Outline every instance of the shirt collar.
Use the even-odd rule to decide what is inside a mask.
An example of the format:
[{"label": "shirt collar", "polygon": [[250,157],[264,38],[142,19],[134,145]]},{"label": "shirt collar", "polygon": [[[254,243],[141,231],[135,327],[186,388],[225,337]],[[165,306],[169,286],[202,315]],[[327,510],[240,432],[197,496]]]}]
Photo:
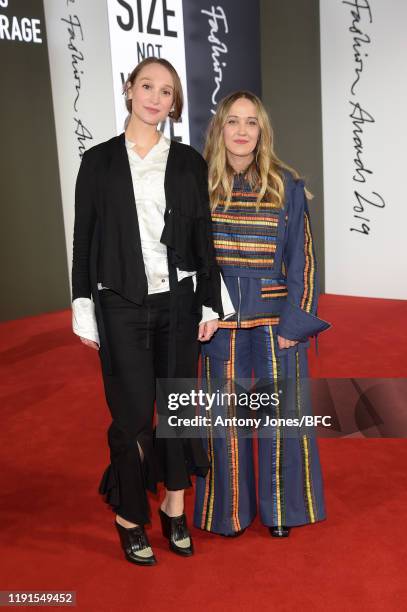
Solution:
[{"label": "shirt collar", "polygon": [[171,141],[165,135],[161,133],[160,139],[150,150],[144,158],[141,158],[135,151],[131,150],[135,143],[125,138],[125,143],[128,153],[132,155],[132,157],[141,161],[148,159],[150,160],[160,156],[163,152],[169,150]]}]

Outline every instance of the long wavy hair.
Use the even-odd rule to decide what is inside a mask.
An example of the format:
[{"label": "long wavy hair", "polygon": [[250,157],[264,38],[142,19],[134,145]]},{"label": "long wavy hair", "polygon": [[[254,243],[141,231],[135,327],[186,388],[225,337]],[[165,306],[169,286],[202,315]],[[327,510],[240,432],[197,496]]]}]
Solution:
[{"label": "long wavy hair", "polygon": [[[220,202],[224,200],[226,209],[230,205],[232,194],[234,171],[228,161],[223,135],[223,130],[232,105],[238,99],[245,98],[251,101],[255,106],[260,130],[259,138],[254,153],[254,159],[245,173],[252,190],[258,192],[256,205],[258,210],[262,201],[268,201],[280,208],[284,206],[285,191],[283,170],[289,171],[295,179],[301,178],[297,171],[280,160],[274,152],[273,143],[273,132],[269,117],[260,99],[250,91],[240,90],[232,93],[222,99],[218,105],[217,111],[209,123],[204,150],[204,156],[208,163],[209,187],[210,202],[213,211]],[[312,195],[309,191],[305,190],[307,198],[312,199]]]}]

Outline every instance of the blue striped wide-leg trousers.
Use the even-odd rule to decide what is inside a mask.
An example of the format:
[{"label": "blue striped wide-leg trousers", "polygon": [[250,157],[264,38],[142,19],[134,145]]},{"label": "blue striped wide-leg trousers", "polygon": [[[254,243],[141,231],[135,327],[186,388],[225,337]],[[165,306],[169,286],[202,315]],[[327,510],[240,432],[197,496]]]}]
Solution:
[{"label": "blue striped wide-leg trousers", "polygon": [[[294,526],[307,524],[322,520],[326,518],[322,477],[317,442],[315,436],[300,433],[294,436],[284,435],[280,427],[274,427],[266,435],[258,434],[258,503],[261,521],[268,526],[278,525]],[[197,477],[194,517],[195,526],[211,532],[229,535],[246,527],[253,521],[257,511],[256,488],[253,447],[253,436],[241,435],[238,428],[232,425],[225,427],[215,435],[213,427],[208,427],[205,442],[210,462],[210,468],[206,477]],[[232,389],[236,380],[256,378],[267,382],[270,388],[278,389],[278,381],[290,379],[288,396],[290,414],[301,415],[307,401],[301,383],[308,376],[307,359],[307,346],[300,343],[289,349],[279,349],[275,326],[259,326],[252,329],[221,329],[217,331],[229,345],[229,358],[226,362],[217,355],[211,355],[210,344],[204,349],[202,359],[202,379],[207,391],[215,392],[216,381],[225,377]],[[226,416],[237,415],[236,408],[233,404],[222,408]],[[223,339],[218,337],[217,344]]]}]

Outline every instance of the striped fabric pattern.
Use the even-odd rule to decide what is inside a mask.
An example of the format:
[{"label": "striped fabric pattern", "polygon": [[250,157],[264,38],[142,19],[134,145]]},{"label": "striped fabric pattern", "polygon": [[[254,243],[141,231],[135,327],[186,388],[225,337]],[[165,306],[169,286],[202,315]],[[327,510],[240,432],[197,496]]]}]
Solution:
[{"label": "striped fabric pattern", "polygon": [[315,281],[316,271],[315,259],[312,236],[311,232],[309,215],[305,212],[304,217],[304,261],[305,259],[303,282],[304,287],[300,307],[307,312],[313,312],[315,304],[314,303],[317,297]]},{"label": "striped fabric pattern", "polygon": [[258,326],[267,325],[278,325],[280,318],[279,316],[273,316],[259,315],[253,317],[249,319],[244,319],[238,323],[236,319],[231,318],[224,321],[220,320],[219,323],[219,328],[230,329],[235,329],[239,328],[246,329],[250,329]]},{"label": "striped fabric pattern", "polygon": [[[310,438],[304,434],[301,437],[300,441],[303,469],[303,487],[304,505],[309,523],[313,523],[319,520],[316,501],[313,486],[311,464],[312,466],[311,447]],[[301,377],[298,351],[296,354],[296,416],[300,419],[302,415],[302,408]]]},{"label": "striped fabric pattern", "polygon": [[221,201],[212,215],[215,251],[218,264],[227,270],[228,267],[238,267],[244,269],[268,270],[274,265],[274,255],[276,250],[279,210],[278,206],[269,202],[261,202],[257,211],[256,206],[257,193],[250,191],[244,191],[234,187],[231,202],[226,210],[226,201]]},{"label": "striped fabric pattern", "polygon": [[[205,490],[201,522],[201,528],[210,531],[212,526],[215,494],[215,458],[213,442],[213,434],[212,425],[208,425],[208,455],[210,462],[210,469],[206,479]],[[211,378],[210,359],[207,355],[204,362],[205,364],[205,378],[207,386],[207,392],[211,394]],[[211,423],[212,419],[212,412],[209,408],[208,416]]]},{"label": "striped fabric pattern", "polygon": [[[230,513],[232,525],[234,531],[240,531],[241,527],[239,517],[239,441],[236,427],[232,425],[226,428],[226,441],[228,453],[228,459],[230,468],[229,472],[230,498]],[[235,369],[236,353],[236,330],[232,330],[230,338],[230,359],[225,365],[225,373],[226,379],[230,388],[229,393],[235,393],[234,385],[236,373]],[[233,400],[228,405],[227,416],[232,419],[236,416],[236,407]]]},{"label": "striped fabric pattern", "polygon": [[[273,507],[274,525],[280,527],[286,524],[285,505],[285,496],[283,471],[284,453],[283,437],[279,426],[277,426],[271,442],[272,446],[272,465],[270,466],[272,471],[271,479],[272,485],[271,497],[273,502]],[[271,325],[268,329],[267,358],[270,380],[273,380],[274,392],[279,393],[279,378],[281,377],[280,364],[276,354],[275,339]],[[275,418],[280,418],[280,408],[277,404]]]},{"label": "striped fabric pattern", "polygon": [[264,299],[274,299],[280,297],[286,297],[288,294],[287,284],[283,284],[282,285],[280,281],[276,281],[272,279],[261,279],[261,297]]}]

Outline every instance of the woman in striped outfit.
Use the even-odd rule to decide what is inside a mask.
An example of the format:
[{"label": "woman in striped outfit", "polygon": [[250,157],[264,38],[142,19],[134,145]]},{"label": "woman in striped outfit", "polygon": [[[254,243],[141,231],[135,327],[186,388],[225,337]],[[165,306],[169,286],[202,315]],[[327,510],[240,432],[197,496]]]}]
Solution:
[{"label": "woman in striped outfit", "polygon": [[[261,379],[262,390],[273,389],[282,400],[272,408],[256,412],[245,409],[246,417],[262,417],[262,425],[258,430],[258,495],[261,520],[275,537],[289,536],[290,527],[317,522],[325,518],[323,487],[317,444],[314,437],[297,429],[265,426],[265,417],[302,416],[307,409],[307,394],[303,383],[307,375],[307,349],[310,337],[328,328],[329,324],[316,316],[317,300],[316,266],[307,200],[311,196],[297,172],[278,159],[273,150],[272,131],[268,116],[260,100],[250,92],[238,91],[223,99],[210,125],[204,154],[209,164],[209,185],[216,256],[236,312],[233,317],[219,322],[219,329],[211,340],[204,345],[202,359],[203,381],[212,392],[219,388],[217,379],[226,378],[229,391],[236,392],[236,379]],[[244,415],[234,399],[225,407],[216,406],[205,413],[213,419],[207,429],[207,448],[211,466],[206,478],[197,478],[194,524],[207,531],[230,536],[241,534],[254,518],[257,510],[253,455],[253,436],[237,427],[232,417],[224,428],[215,427],[215,416],[240,417]]]}]

